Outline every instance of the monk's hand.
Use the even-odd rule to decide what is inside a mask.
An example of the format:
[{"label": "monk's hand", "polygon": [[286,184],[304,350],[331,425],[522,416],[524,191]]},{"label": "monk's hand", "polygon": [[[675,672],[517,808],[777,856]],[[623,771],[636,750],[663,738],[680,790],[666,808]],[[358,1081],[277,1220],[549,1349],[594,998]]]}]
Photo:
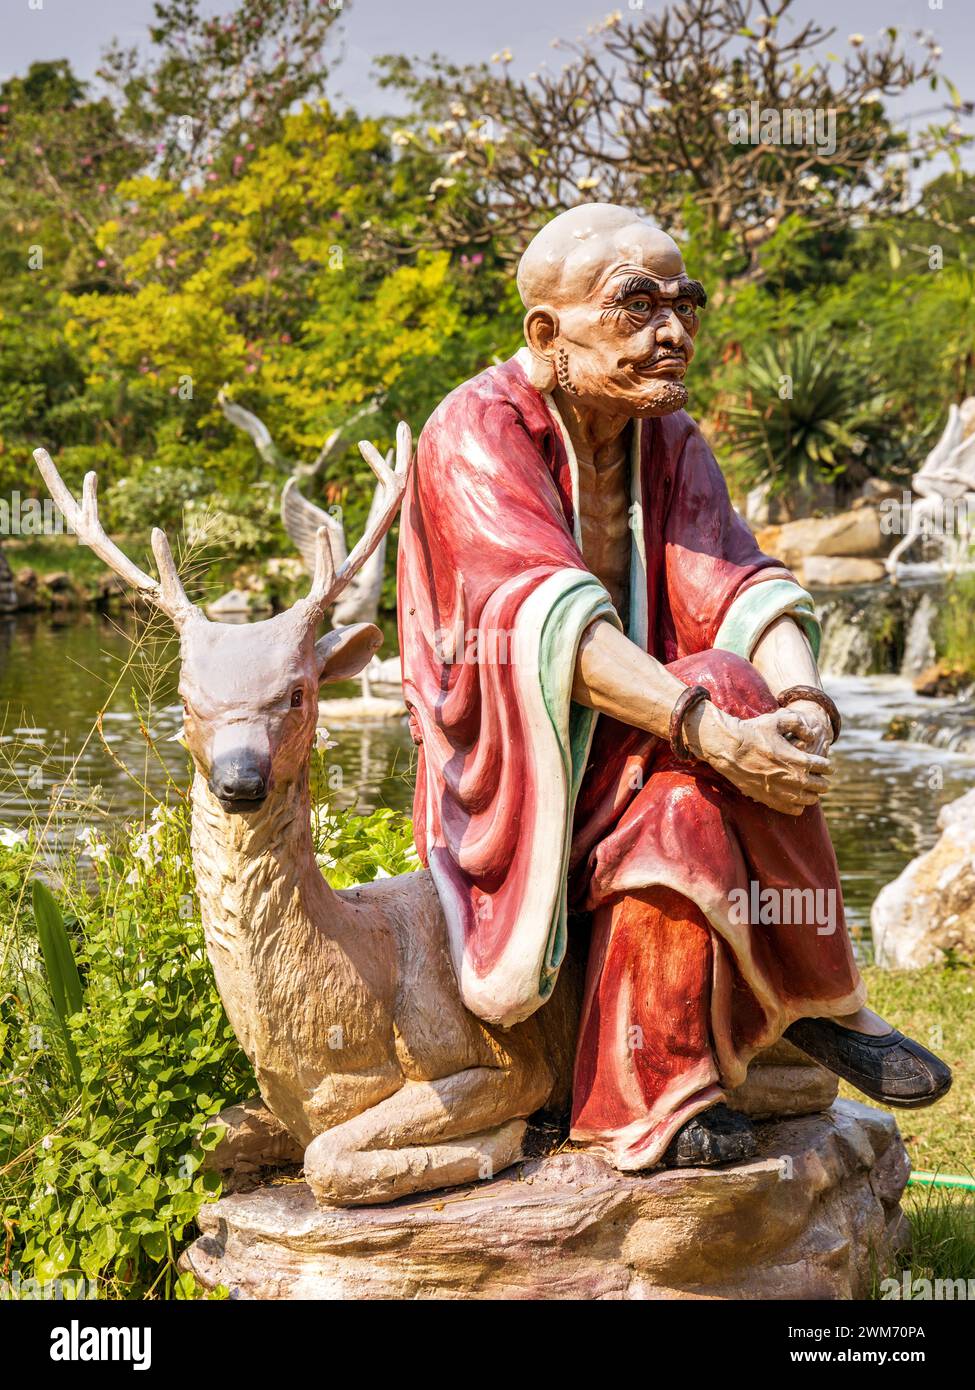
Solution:
[{"label": "monk's hand", "polygon": [[689,743],[692,752],[703,758],[747,797],[780,812],[797,816],[829,790],[830,767],[829,758],[805,746],[808,741],[820,742],[820,732],[805,710],[800,711],[791,706],[749,719],[736,719],[710,705],[704,705],[701,719],[695,721],[694,737]]},{"label": "monk's hand", "polygon": [[802,724],[789,739],[807,751],[826,757],[833,739],[832,725],[828,713],[820,706],[810,701],[796,701],[788,705],[788,710],[797,714],[801,717]]}]

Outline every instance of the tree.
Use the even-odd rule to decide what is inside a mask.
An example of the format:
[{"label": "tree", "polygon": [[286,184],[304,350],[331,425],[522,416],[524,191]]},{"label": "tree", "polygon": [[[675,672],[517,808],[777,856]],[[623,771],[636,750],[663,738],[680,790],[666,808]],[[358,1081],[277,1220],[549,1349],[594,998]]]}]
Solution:
[{"label": "tree", "polygon": [[[540,71],[521,81],[510,73],[511,53],[495,54],[495,70],[486,64],[461,68],[437,59],[424,66],[401,57],[384,59],[385,81],[410,96],[417,119],[402,136],[405,152],[438,153],[445,168],[435,216],[417,231],[418,238],[449,246],[500,239],[513,253],[551,212],[591,198],[631,204],[680,234],[692,208],[702,218],[711,242],[726,251],[724,268],[729,278],[761,276],[760,251],[789,218],[799,214],[808,228],[840,228],[905,209],[907,165],[964,140],[951,122],[923,131],[912,144],[891,125],[883,102],[923,81],[939,86],[937,51],[929,44],[915,60],[907,56],[893,27],[872,47],[853,34],[845,57],[821,52],[834,31],[792,18],[794,0],[683,0],[655,15],[614,13],[583,42],[559,45],[567,60],[559,72]],[[958,93],[948,84],[948,118],[963,108]]]},{"label": "tree", "polygon": [[137,49],[111,45],[98,72],[118,98],[120,126],[141,146],[145,163],[165,178],[199,177],[245,158],[251,150],[278,137],[286,114],[298,103],[323,93],[327,73],[326,48],[345,0],[241,0],[230,15],[202,16],[198,0],[155,0],[150,55],[143,61]]}]

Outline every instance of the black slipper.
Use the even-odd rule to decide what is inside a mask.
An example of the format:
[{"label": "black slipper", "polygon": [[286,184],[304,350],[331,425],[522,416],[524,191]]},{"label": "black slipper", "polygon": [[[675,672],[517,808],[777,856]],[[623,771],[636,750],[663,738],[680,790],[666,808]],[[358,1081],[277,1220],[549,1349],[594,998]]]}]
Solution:
[{"label": "black slipper", "polygon": [[732,1111],[721,1101],[686,1122],[675,1134],[661,1160],[663,1165],[669,1167],[700,1167],[732,1162],[742,1162],[754,1157],[757,1151],[757,1142],[751,1122],[742,1114]]},{"label": "black slipper", "polygon": [[871,1099],[892,1107],[912,1109],[929,1106],[945,1095],[951,1086],[952,1074],[946,1064],[918,1043],[895,1030],[881,1036],[873,1036],[843,1027],[834,1020],[809,1018],[799,1020],[786,1029],[784,1037],[830,1071],[846,1080]]}]

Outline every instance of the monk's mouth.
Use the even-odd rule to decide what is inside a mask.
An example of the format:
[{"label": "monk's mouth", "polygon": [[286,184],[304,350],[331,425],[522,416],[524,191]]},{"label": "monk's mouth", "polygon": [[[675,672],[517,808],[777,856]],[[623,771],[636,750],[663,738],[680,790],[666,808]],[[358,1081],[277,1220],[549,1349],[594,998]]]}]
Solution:
[{"label": "monk's mouth", "polygon": [[655,357],[650,361],[643,361],[643,363],[637,363],[637,373],[644,377],[668,377],[677,371],[684,373],[687,369],[687,360],[682,353],[669,353],[664,357]]},{"label": "monk's mouth", "polygon": [[634,370],[638,376],[667,377],[677,374],[683,375],[687,368],[687,361],[683,354],[676,354],[659,355],[645,362],[634,364]]}]

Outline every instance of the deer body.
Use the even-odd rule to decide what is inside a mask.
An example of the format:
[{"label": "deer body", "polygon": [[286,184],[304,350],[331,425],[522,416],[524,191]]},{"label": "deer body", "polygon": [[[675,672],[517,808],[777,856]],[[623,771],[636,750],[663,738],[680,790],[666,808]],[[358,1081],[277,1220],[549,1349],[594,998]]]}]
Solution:
[{"label": "deer body", "polygon": [[540,1013],[509,1030],[489,1026],[464,1009],[450,959],[446,925],[429,872],[421,871],[335,893],[326,882],[314,858],[308,768],[315,731],[319,682],[346,679],[368,663],[382,637],[370,623],[339,629],[314,640],[321,616],[388,529],[405,485],[411,457],[410,432],[401,426],[395,474],[369,446],[360,446],[384,485],[384,508],[336,576],[326,529],[319,533],[318,562],[310,596],[268,621],[237,627],[210,623],[184,595],[164,536],[153,532],[159,582],[127,561],[99,527],[93,474],[86,479],[83,506],[77,504],[43,450],[35,454],[52,494],[82,540],[174,620],[180,632],[184,735],[196,766],[192,795],[192,847],[207,949],[228,1019],[253,1066],[265,1105],[304,1150],[305,1177],[319,1201],[341,1205],[387,1201],[411,1193],[490,1176],[519,1157],[528,1115],[567,1094],[578,1002],[572,970]]}]

